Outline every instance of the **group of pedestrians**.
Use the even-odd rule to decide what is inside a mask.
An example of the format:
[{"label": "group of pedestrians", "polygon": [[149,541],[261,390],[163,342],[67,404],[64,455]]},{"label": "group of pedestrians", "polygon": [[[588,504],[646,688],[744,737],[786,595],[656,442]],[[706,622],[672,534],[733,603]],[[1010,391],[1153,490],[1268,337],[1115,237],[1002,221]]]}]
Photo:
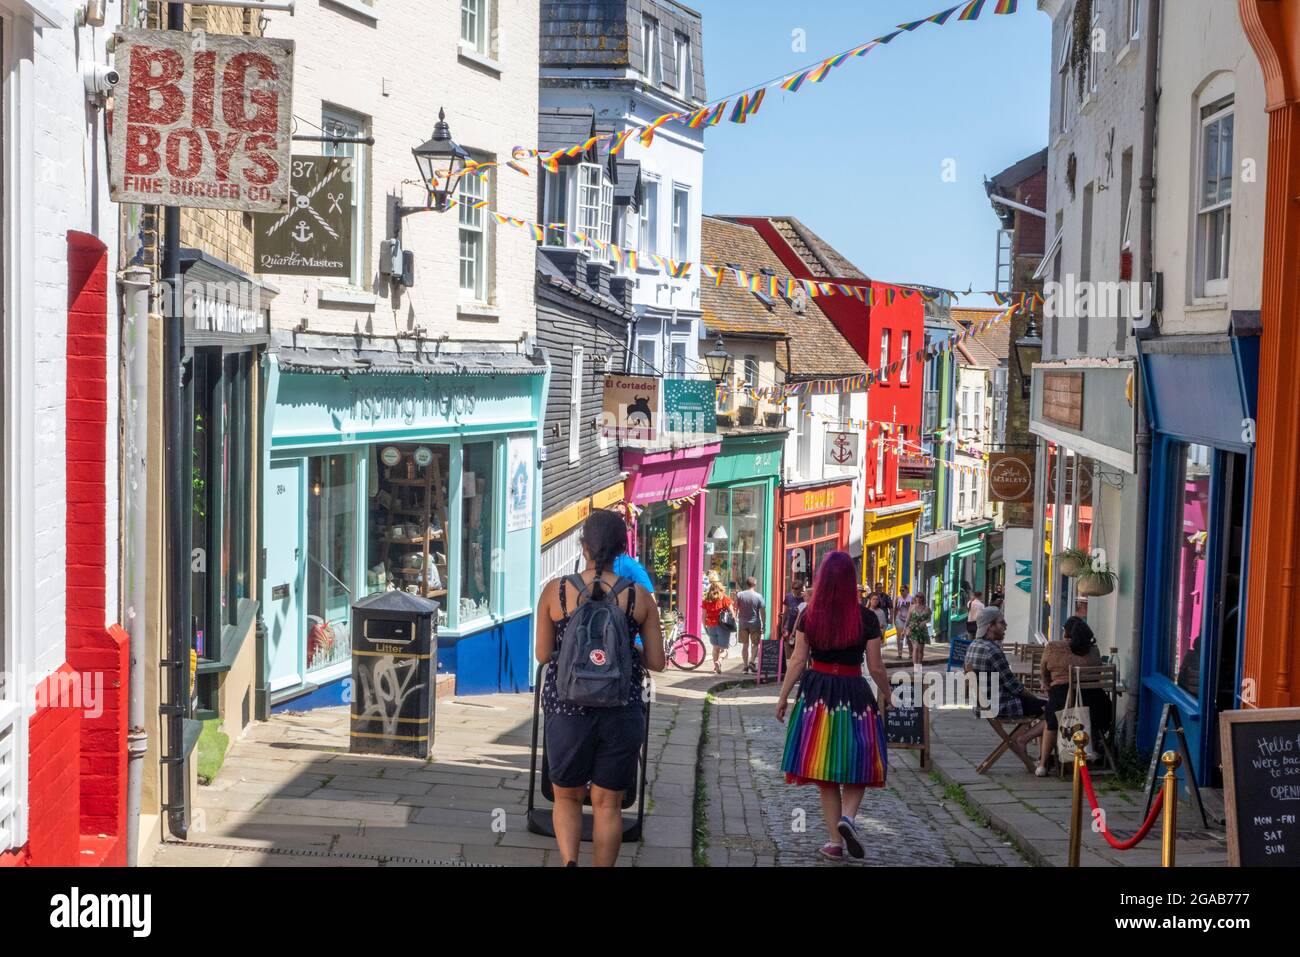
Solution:
[{"label": "group of pedestrians", "polygon": [[[592,858],[596,866],[613,866],[623,839],[622,803],[625,793],[636,786],[639,755],[646,733],[647,712],[643,689],[648,672],[663,671],[665,658],[657,604],[628,555],[626,531],[621,516],[603,509],[588,517],[581,534],[585,569],[546,584],[537,607],[535,649],[538,662],[548,664],[541,689],[547,767],[554,790],[553,822],[557,845],[566,867],[577,866],[584,802],[593,807]],[[867,789],[885,786],[888,767],[885,716],[891,704],[889,681],[882,657],[883,631],[877,608],[859,601],[854,564],[848,553],[836,551],[821,561],[813,586],[798,584],[782,602],[781,631],[793,644],[774,714],[787,727],[781,769],[788,784],[816,786],[829,838],[819,851],[828,860],[862,862],[866,857],[865,842],[854,821]],[[715,674],[733,633],[741,645],[745,671],[754,670],[767,607],[753,577],[732,597],[713,573],[703,599],[704,624],[714,647]],[[877,691],[863,674],[864,662]]]}]

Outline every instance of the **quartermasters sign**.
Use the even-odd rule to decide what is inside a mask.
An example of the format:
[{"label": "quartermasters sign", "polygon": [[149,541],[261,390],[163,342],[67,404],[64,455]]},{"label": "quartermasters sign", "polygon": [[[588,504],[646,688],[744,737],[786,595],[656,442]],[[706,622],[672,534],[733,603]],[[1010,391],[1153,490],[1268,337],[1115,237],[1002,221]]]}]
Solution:
[{"label": "quartermasters sign", "polygon": [[289,205],[293,58],[293,41],[153,30],[120,29],[114,55],[124,83],[116,89],[111,140],[111,198],[117,202],[228,209],[256,212],[283,212]]},{"label": "quartermasters sign", "polygon": [[292,159],[291,203],[289,209],[281,213],[260,215],[256,218],[254,234],[255,271],[264,274],[289,274],[348,278],[351,274],[352,159],[345,157],[299,156]]}]

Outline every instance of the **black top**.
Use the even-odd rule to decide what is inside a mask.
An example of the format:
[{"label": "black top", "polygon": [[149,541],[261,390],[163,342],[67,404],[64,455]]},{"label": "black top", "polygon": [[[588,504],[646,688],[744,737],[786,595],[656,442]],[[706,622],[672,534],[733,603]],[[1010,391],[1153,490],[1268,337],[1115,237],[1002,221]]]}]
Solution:
[{"label": "black top", "polygon": [[[872,610],[860,608],[861,637],[858,642],[843,648],[819,650],[809,643],[809,652],[812,660],[825,664],[854,665],[862,665],[868,641],[884,639],[878,618]],[[804,624],[800,619],[800,628]]]},{"label": "black top", "polygon": [[[581,595],[575,600],[574,609],[568,609],[566,591],[569,575],[560,578],[559,599],[563,616],[555,625],[556,646],[551,665],[547,667],[543,681],[542,698],[542,709],[545,714],[552,715],[585,716],[591,709],[559,700],[554,662],[558,659],[559,648],[570,620],[583,600]],[[623,590],[627,594],[626,613],[629,636],[632,646],[632,679],[627,706],[640,705],[645,681],[645,673],[636,645],[640,627],[634,616],[636,594],[634,585]],[[602,586],[607,593],[612,590],[610,586],[602,581]]]}]

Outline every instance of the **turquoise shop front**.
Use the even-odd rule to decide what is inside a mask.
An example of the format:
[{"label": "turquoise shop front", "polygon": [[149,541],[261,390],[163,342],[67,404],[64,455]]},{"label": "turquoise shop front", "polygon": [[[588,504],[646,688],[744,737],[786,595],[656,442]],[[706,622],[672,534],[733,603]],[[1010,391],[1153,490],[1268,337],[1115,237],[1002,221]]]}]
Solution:
[{"label": "turquoise shop front", "polygon": [[534,358],[512,354],[478,359],[394,361],[383,352],[343,358],[282,344],[267,362],[266,434],[270,437],[263,484],[265,636],[263,678],[273,711],[347,704],[351,681],[350,606],[378,590],[401,589],[438,601],[438,675],[454,674],[456,695],[528,690],[532,671],[532,614],[535,607],[540,519],[537,456],[546,367]]}]

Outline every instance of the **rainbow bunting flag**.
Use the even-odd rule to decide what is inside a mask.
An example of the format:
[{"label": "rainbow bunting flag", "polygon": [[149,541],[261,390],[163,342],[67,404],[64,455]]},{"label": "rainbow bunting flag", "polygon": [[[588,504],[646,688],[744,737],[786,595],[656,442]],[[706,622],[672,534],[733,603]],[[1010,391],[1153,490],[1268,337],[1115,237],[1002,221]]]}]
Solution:
[{"label": "rainbow bunting flag", "polygon": [[680,119],[683,114],[677,113],[669,113],[661,116],[656,119],[647,127],[642,130],[640,138],[642,145],[648,148],[652,145],[655,134],[660,127],[669,122],[675,119]]},{"label": "rainbow bunting flag", "polygon": [[886,305],[892,305],[897,294],[894,288],[891,287],[886,289]]},{"label": "rainbow bunting flag", "polygon": [[803,83],[808,79],[810,70],[804,70],[789,77],[780,84],[781,88],[788,92],[798,92]]},{"label": "rainbow bunting flag", "polygon": [[748,116],[749,98],[748,94],[742,94],[736,101],[729,118],[731,123],[744,124]]},{"label": "rainbow bunting flag", "polygon": [[999,0],[994,11],[995,15],[1007,15],[1016,13],[1017,9],[1017,0]]},{"label": "rainbow bunting flag", "polygon": [[818,83],[825,79],[835,64],[833,58],[826,60],[808,74],[807,77],[811,82]]},{"label": "rainbow bunting flag", "polygon": [[900,35],[901,30],[897,30],[894,32],[878,38],[876,42],[882,44],[886,44],[896,37]]},{"label": "rainbow bunting flag", "polygon": [[727,105],[727,101],[723,101],[716,106],[708,122],[707,126],[716,126],[721,122],[725,114]]},{"label": "rainbow bunting flag", "polygon": [[958,21],[965,21],[977,19],[982,12],[986,0],[971,0],[958,16]]},{"label": "rainbow bunting flag", "polygon": [[759,110],[765,97],[766,92],[766,88],[760,88],[757,92],[751,95],[748,111],[749,116],[755,115]]},{"label": "rainbow bunting flag", "polygon": [[707,116],[711,111],[711,107],[704,107],[691,115],[687,124],[689,128],[694,129],[698,128],[704,121]]}]

